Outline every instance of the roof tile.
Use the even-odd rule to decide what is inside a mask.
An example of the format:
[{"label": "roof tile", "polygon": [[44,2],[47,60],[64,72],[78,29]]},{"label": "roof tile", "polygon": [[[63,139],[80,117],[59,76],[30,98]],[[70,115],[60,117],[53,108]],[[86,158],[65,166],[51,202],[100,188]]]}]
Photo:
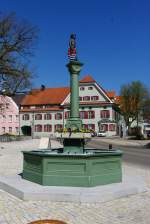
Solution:
[{"label": "roof tile", "polygon": [[55,105],[61,104],[64,99],[66,98],[70,91],[70,88],[68,87],[61,87],[59,88],[45,88],[44,90],[38,89],[34,89],[27,95],[26,95],[21,103],[21,105],[32,105],[49,104],[57,104]]},{"label": "roof tile", "polygon": [[91,75],[86,75],[82,80],[81,78],[80,83],[93,83],[94,82],[95,83],[96,82]]}]

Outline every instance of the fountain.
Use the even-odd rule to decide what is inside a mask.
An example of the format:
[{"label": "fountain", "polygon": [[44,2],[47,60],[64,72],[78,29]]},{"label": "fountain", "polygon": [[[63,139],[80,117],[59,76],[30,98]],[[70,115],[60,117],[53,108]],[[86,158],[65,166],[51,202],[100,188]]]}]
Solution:
[{"label": "fountain", "polygon": [[121,182],[122,180],[122,173],[121,160],[122,152],[119,150],[113,150],[111,149],[107,150],[99,149],[89,149],[85,147],[86,139],[90,139],[91,137],[90,133],[85,133],[81,131],[82,127],[82,121],[79,117],[79,87],[78,80],[79,74],[83,65],[77,58],[76,53],[75,39],[75,35],[73,33],[70,38],[69,51],[68,49],[69,62],[67,65],[70,75],[70,87],[71,91],[70,104],[70,117],[66,123],[66,131],[61,133],[57,133],[57,138],[62,139],[64,147],[59,149],[26,151],[23,152],[24,157],[23,174],[23,178],[27,180],[47,186],[61,186],[84,187],[91,187],[95,186]]}]

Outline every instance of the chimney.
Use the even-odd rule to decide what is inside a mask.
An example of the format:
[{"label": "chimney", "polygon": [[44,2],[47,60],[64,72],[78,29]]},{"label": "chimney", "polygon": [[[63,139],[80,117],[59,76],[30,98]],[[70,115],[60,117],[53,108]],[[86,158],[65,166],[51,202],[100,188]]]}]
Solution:
[{"label": "chimney", "polygon": [[44,91],[45,89],[45,85],[42,84],[41,87],[41,91]]}]

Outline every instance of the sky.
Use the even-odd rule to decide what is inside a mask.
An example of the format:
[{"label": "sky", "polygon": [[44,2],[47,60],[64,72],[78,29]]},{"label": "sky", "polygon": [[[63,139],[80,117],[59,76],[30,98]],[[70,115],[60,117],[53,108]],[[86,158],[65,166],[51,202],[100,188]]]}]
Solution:
[{"label": "sky", "polygon": [[85,64],[80,74],[80,79],[89,73],[105,90],[115,90],[118,95],[121,86],[135,80],[139,80],[150,88],[150,0],[77,0],[73,1],[69,0],[0,0],[0,12],[4,13],[15,12],[18,18],[26,20],[39,29],[38,38],[34,57],[30,63],[36,75],[34,82],[34,87],[40,87],[41,83],[48,87],[60,87],[69,85],[69,74],[65,65],[68,63],[67,52],[70,34],[75,32],[77,39],[77,50],[79,60]]}]

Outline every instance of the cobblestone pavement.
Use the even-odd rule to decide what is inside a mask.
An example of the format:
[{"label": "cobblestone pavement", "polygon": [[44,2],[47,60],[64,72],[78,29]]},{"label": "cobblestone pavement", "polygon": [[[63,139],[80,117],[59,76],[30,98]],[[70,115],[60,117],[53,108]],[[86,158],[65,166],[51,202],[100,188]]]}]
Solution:
[{"label": "cobblestone pavement", "polygon": [[[56,202],[40,201],[23,201],[1,190],[0,191],[0,224],[26,224],[33,220],[44,219],[56,219],[65,221],[69,224],[134,224],[150,224],[149,218],[150,210],[150,191],[143,193],[107,202],[98,204],[99,203],[72,203]],[[39,140],[27,140],[22,142],[2,143],[0,146],[0,175],[8,175],[17,173],[22,171],[22,155],[19,151],[26,150],[36,149],[38,144],[39,144]],[[147,185],[150,186],[150,170],[146,170],[127,164],[123,164],[123,172],[127,173],[128,172],[134,174],[143,176]]]}]

